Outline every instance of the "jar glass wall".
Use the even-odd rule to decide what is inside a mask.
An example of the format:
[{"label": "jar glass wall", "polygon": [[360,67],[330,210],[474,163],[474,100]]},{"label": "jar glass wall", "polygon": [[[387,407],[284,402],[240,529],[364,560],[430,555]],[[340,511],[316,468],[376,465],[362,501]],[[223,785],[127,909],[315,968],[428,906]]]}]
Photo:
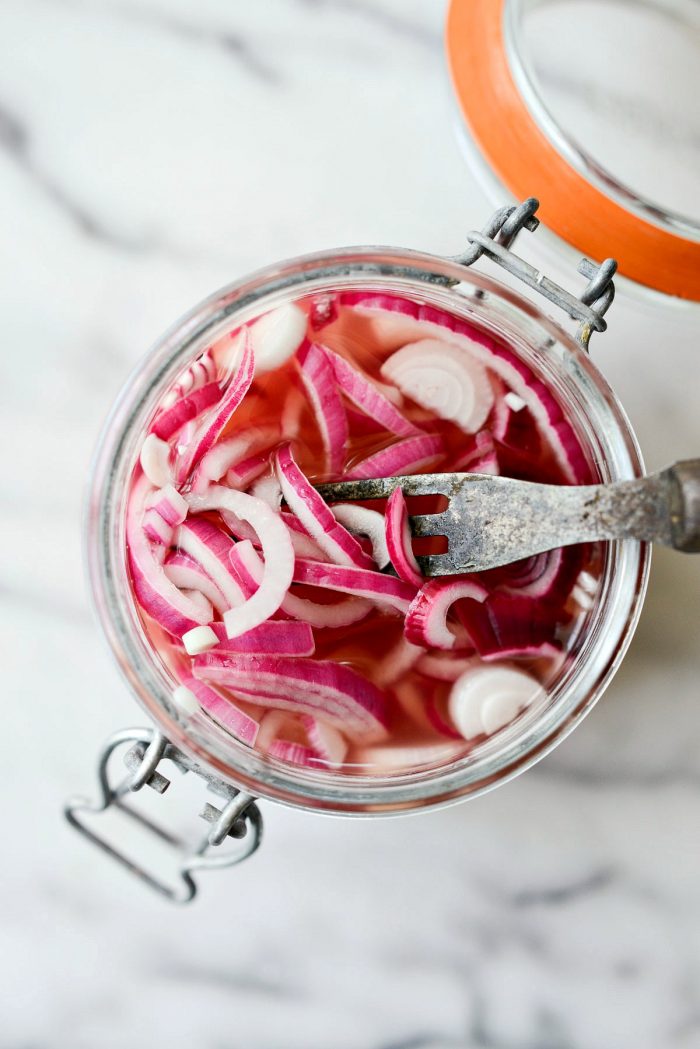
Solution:
[{"label": "jar glass wall", "polygon": [[515,722],[456,761],[387,773],[348,775],[325,770],[296,768],[264,756],[239,743],[203,713],[186,719],[171,702],[175,682],[153,652],[134,604],[128,578],[124,532],[127,490],[143,435],[159,401],[180,371],[202,350],[224,332],[292,299],[341,290],[389,291],[449,311],[511,345],[556,394],[602,482],[637,476],[643,471],[636,442],[622,410],[605,381],[575,340],[531,303],[495,281],[455,263],[427,255],[394,249],[362,248],[308,256],[264,270],[218,292],[187,315],[164,336],[127,382],[105,427],[95,460],[88,508],[87,547],[91,581],[98,613],[114,654],[139,703],[173,744],[219,777],[254,794],[313,810],[357,814],[392,813],[440,804],[479,793],[516,775],[548,752],[578,723],[600,696],[622,658],[639,615],[648,573],[648,549],[633,543],[608,544],[598,597],[576,638],[574,655],[541,701],[531,706]]}]

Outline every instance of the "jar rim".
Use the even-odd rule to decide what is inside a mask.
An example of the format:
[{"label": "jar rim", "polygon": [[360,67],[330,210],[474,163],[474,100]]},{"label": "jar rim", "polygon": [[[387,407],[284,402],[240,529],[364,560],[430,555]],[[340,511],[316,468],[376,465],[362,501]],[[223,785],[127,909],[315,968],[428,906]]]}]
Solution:
[{"label": "jar rim", "polygon": [[88,567],[95,608],[115,658],[135,697],[170,741],[215,775],[257,796],[316,811],[360,815],[390,814],[443,805],[481,793],[525,770],[560,742],[592,707],[606,687],[630,641],[640,613],[648,575],[649,551],[644,544],[612,544],[604,629],[598,629],[573,680],[537,726],[504,731],[497,751],[474,762],[464,759],[442,766],[392,775],[352,775],[297,768],[265,758],[225,736],[226,746],[194,728],[172,704],[172,683],[137,627],[138,618],[127,581],[123,532],[126,487],[136,460],[137,442],[159,397],[187,362],[234,317],[241,324],[287,300],[313,291],[369,284],[452,298],[457,290],[464,309],[464,287],[475,288],[480,318],[488,320],[485,310],[531,342],[539,335],[538,352],[556,363],[556,354],[571,364],[588,394],[596,399],[597,424],[606,429],[609,481],[635,476],[644,472],[637,443],[623,410],[601,374],[573,338],[529,300],[490,277],[449,260],[411,250],[367,246],[314,253],[270,266],[223,288],[192,309],[163,336],[131,374],[107,419],[95,454],[88,493],[86,543]]},{"label": "jar rim", "polygon": [[572,140],[544,106],[518,45],[518,27],[525,6],[522,0],[451,0],[446,24],[446,48],[450,76],[471,158],[488,169],[490,177],[517,200],[536,192],[543,200],[540,217],[560,242],[599,260],[611,254],[619,261],[621,275],[644,289],[690,303],[700,302],[700,230],[694,222],[646,201],[606,172],[602,172]]},{"label": "jar rim", "polygon": [[[644,220],[694,241],[700,241],[700,220],[667,207],[643,194],[636,191],[611,169],[600,163],[576,141],[564,125],[556,118],[547,104],[522,46],[524,16],[535,10],[546,6],[552,0],[508,0],[504,14],[504,41],[511,71],[522,96],[540,126],[570,164],[603,192]],[[650,0],[650,6],[663,16],[669,17],[669,8],[667,2],[655,7],[655,0]]]}]

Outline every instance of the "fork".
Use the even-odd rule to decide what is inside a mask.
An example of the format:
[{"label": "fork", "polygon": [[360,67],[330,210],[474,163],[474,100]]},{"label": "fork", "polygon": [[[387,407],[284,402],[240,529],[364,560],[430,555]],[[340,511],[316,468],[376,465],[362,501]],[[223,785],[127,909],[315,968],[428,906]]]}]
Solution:
[{"label": "fork", "polygon": [[411,516],[410,525],[414,537],[447,537],[448,551],[416,558],[425,576],[443,576],[487,570],[563,546],[599,540],[627,539],[659,543],[684,552],[700,552],[700,459],[677,462],[666,469],[636,480],[607,484],[575,486],[541,484],[498,476],[462,473],[439,473],[328,483],[315,488],[327,503],[385,498],[399,485],[405,496],[445,496],[449,507],[440,513]]}]

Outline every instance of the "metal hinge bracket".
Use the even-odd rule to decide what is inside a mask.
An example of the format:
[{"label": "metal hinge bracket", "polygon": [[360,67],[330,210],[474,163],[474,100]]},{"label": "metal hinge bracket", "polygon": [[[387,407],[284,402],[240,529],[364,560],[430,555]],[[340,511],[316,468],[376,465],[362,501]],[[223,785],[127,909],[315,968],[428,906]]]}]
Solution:
[{"label": "metal hinge bracket", "polygon": [[[152,728],[125,729],[112,735],[105,744],[99,756],[98,769],[99,799],[94,802],[84,798],[72,798],[63,811],[70,824],[92,842],[158,893],[174,902],[185,903],[193,899],[197,891],[194,875],[197,871],[233,866],[250,856],[260,844],[262,833],[262,817],[253,797],[221,781],[206,772]],[[221,799],[220,807],[207,803],[199,814],[211,827],[194,847],[153,821],[127,799],[146,786],[163,795],[171,783],[158,766],[168,759],[182,772],[193,772],[206,781],[208,788]],[[111,808],[117,809],[172,849],[177,861],[175,882],[170,884],[128,856],[85,822],[86,817],[96,816]],[[108,765],[113,752],[126,744],[131,744],[123,758],[128,773],[112,786]],[[214,852],[227,838],[238,839],[241,844],[234,851]]]},{"label": "metal hinge bracket", "polygon": [[569,317],[580,322],[575,338],[587,352],[592,332],[605,332],[607,325],[604,316],[613,301],[615,292],[613,278],[617,270],[617,262],[610,257],[598,265],[585,257],[578,264],[578,272],[588,279],[588,285],[578,297],[551,280],[530,264],[510,250],[518,234],[524,229],[534,232],[540,224],[536,214],[540,202],[532,196],[518,205],[504,206],[495,212],[482,231],[472,231],[466,236],[469,246],[465,252],[453,257],[453,261],[468,267],[485,255],[505,270],[567,313]]}]

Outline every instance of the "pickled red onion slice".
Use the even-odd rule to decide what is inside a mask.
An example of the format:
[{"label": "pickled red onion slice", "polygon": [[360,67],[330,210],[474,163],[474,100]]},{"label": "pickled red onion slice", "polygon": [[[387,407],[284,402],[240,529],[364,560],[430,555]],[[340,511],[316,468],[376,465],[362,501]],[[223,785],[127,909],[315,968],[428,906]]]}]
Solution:
[{"label": "pickled red onion slice", "polygon": [[[373,607],[371,602],[357,597],[350,597],[333,604],[319,603],[287,593],[280,607],[280,612],[307,623],[314,628],[323,628],[336,629],[352,625],[366,617]],[[263,577],[264,569],[261,559],[249,541],[238,542],[231,554],[231,562],[240,580],[241,584],[249,595],[255,593]]]},{"label": "pickled red onion slice", "polygon": [[143,472],[151,483],[158,489],[169,485],[172,480],[172,470],[169,463],[171,451],[170,445],[153,433],[149,433],[146,437],[141,448],[140,461]]},{"label": "pickled red onion slice", "polygon": [[316,344],[307,342],[302,346],[297,355],[302,380],[313,409],[326,454],[328,471],[332,474],[338,474],[343,466],[348,439],[348,425],[344,407],[336,385],[333,369],[324,350]]},{"label": "pickled red onion slice", "polygon": [[472,581],[456,578],[446,577],[431,579],[419,590],[407,613],[404,630],[407,638],[411,643],[428,647],[448,650],[454,648],[457,643],[457,637],[447,624],[447,615],[454,602],[467,598],[474,602],[484,602],[489,592],[481,585]]},{"label": "pickled red onion slice", "polygon": [[251,483],[262,475],[269,468],[269,454],[267,455],[254,455],[237,463],[228,470],[225,477],[225,481],[228,486],[244,491]]},{"label": "pickled red onion slice", "polygon": [[536,555],[528,559],[519,566],[519,571],[512,571],[505,575],[505,580],[502,586],[504,592],[521,596],[536,597],[545,597],[550,595],[555,587],[558,578],[562,569],[564,558],[564,552],[561,548]]},{"label": "pickled red onion slice", "polygon": [[[362,505],[361,504],[336,504],[331,507],[334,518],[354,535],[368,537],[372,546],[372,558],[380,569],[386,568],[390,561],[385,532],[385,519],[383,514]],[[297,549],[298,556],[309,556],[316,559],[316,555],[303,553]]]},{"label": "pickled red onion slice", "polygon": [[422,586],[424,580],[411,546],[411,535],[406,501],[401,488],[397,487],[388,499],[386,509],[386,542],[391,561],[400,579],[417,587]]},{"label": "pickled red onion slice", "polygon": [[261,374],[271,371],[281,366],[295,354],[305,339],[307,318],[303,310],[293,304],[285,304],[262,316],[251,326],[250,331],[255,358],[255,373]]},{"label": "pickled red onion slice", "polygon": [[259,729],[259,723],[243,711],[230,699],[211,686],[193,675],[187,675],[182,678],[182,685],[192,693],[203,710],[240,740],[251,747],[255,744]]},{"label": "pickled red onion slice", "polygon": [[201,607],[189,599],[167,578],[162,564],[155,555],[142,526],[143,506],[151,489],[147,478],[143,475],[135,484],[132,490],[126,514],[126,538],[134,592],[143,610],[170,634],[179,637],[188,630],[207,622],[208,618]]},{"label": "pickled red onion slice", "polygon": [[187,554],[199,563],[224,596],[229,607],[240,605],[243,601],[243,594],[230,568],[229,553],[233,543],[229,536],[206,519],[192,515],[179,527],[176,536],[176,544],[180,551]]},{"label": "pickled red onion slice", "polygon": [[288,530],[280,518],[267,504],[249,495],[231,490],[219,485],[212,485],[205,495],[193,495],[188,498],[190,509],[196,513],[205,510],[227,510],[253,526],[260,540],[265,562],[265,570],[259,589],[240,606],[229,609],[223,616],[229,639],[238,636],[267,620],[280,606],[291,584],[294,566],[294,553]]},{"label": "pickled red onion slice", "polygon": [[312,748],[299,743],[289,741],[280,739],[276,739],[272,741],[267,749],[267,754],[271,757],[288,763],[305,766],[312,766],[316,764],[316,752]]},{"label": "pickled red onion slice", "polygon": [[336,381],[347,398],[363,412],[383,428],[398,436],[418,436],[422,431],[402,415],[381,389],[365,376],[332,350],[326,348],[325,352],[334,372]]},{"label": "pickled red onion slice", "polygon": [[455,423],[467,433],[475,433],[487,419],[494,402],[494,392],[484,365],[463,349],[431,338],[405,345],[385,361],[381,368],[382,376],[395,384],[405,395],[442,418]]},{"label": "pickled red onion slice", "polygon": [[202,458],[192,478],[192,490],[198,493],[204,492],[209,483],[219,481],[233,467],[248,456],[272,444],[279,436],[279,431],[273,427],[254,427],[242,434],[216,442]]},{"label": "pickled red onion slice", "polygon": [[200,591],[220,614],[228,609],[229,603],[199,562],[182,551],[173,551],[167,555],[163,564],[163,569],[166,576],[175,586],[181,589]]},{"label": "pickled red onion slice", "polygon": [[207,350],[191,364],[163,400],[163,407],[170,407],[180,399],[209,383],[214,381],[217,377],[217,368],[210,351]]},{"label": "pickled red onion slice", "polygon": [[540,683],[535,679],[521,670],[506,666],[496,667],[483,667],[472,668],[454,682],[450,695],[448,705],[450,717],[454,725],[467,740],[484,735],[490,735],[510,722],[526,707],[544,697],[545,693]]},{"label": "pickled red onion slice", "polygon": [[390,743],[357,748],[354,753],[354,761],[361,768],[368,765],[375,769],[383,769],[389,772],[415,768],[439,766],[450,762],[463,753],[463,744],[442,742],[438,743],[416,742],[411,744]]},{"label": "pickled red onion slice", "polygon": [[248,655],[229,656],[209,652],[195,657],[193,674],[200,680],[227,688],[251,702],[320,717],[337,726],[354,739],[380,739],[386,735],[386,707],[383,692],[349,667],[334,662]]},{"label": "pickled red onion slice", "polygon": [[299,718],[293,713],[278,709],[270,709],[261,716],[257,742],[258,748],[264,753],[268,752],[271,745],[274,741],[282,739],[288,742],[291,740],[299,742],[306,738],[301,726]]},{"label": "pickled red onion slice", "polygon": [[216,646],[218,641],[216,634],[209,625],[196,627],[182,635],[182,641],[186,652],[190,655],[195,655],[208,650]]},{"label": "pickled red onion slice", "polygon": [[313,753],[331,767],[336,767],[342,764],[348,750],[348,744],[339,730],[335,727],[320,719],[307,715],[302,715],[301,722],[306,731],[308,740]]},{"label": "pickled red onion slice", "polygon": [[287,505],[298,518],[308,533],[335,563],[366,568],[373,567],[372,559],[366,555],[357,541],[335,518],[332,512],[297,465],[291,450],[291,446],[287,444],[280,448],[276,457],[277,476]]},{"label": "pickled red onion slice", "polygon": [[181,495],[170,483],[155,492],[147,501],[147,507],[157,512],[170,526],[174,527],[180,524],[185,520],[188,510],[188,504]]},{"label": "pickled red onion slice", "polygon": [[182,398],[170,407],[163,410],[157,415],[150,431],[165,442],[187,423],[199,417],[201,413],[215,404],[221,399],[222,393],[221,388],[217,382],[211,382]]},{"label": "pickled red onion slice", "polygon": [[218,651],[303,657],[313,655],[315,648],[314,633],[307,622],[270,620],[232,639],[227,637],[224,623],[211,623],[208,628],[214,633],[215,642],[213,646]]},{"label": "pickled red onion slice", "polygon": [[208,623],[213,619],[213,606],[199,589],[193,590],[182,590],[183,595],[192,602],[199,611],[203,619]]},{"label": "pickled red onion slice", "polygon": [[482,432],[476,436],[475,446],[452,463],[452,468],[455,472],[459,472],[500,475],[500,468],[496,448],[492,436],[487,432]]},{"label": "pickled red onion slice", "polygon": [[441,436],[422,435],[400,441],[378,452],[356,464],[344,474],[345,479],[352,480],[376,478],[420,471],[435,464],[444,451],[444,445]]},{"label": "pickled red onion slice", "polygon": [[143,521],[143,529],[145,534],[151,542],[167,547],[171,545],[174,533],[173,527],[165,521],[163,517],[154,509],[147,509],[144,514]]},{"label": "pickled red onion slice", "polygon": [[496,591],[480,606],[468,601],[458,609],[458,616],[483,661],[519,657],[539,657],[552,658],[560,655],[560,648],[554,640],[554,628],[556,617],[546,603],[531,597],[518,596]]},{"label": "pickled red onion slice", "polygon": [[400,612],[407,612],[416,594],[416,587],[390,575],[358,568],[316,562],[298,558],[295,562],[293,577],[294,582],[333,590],[388,605]]},{"label": "pickled red onion slice", "polygon": [[407,672],[417,664],[425,651],[421,646],[414,645],[402,636],[393,648],[391,648],[376,667],[375,680],[378,685],[385,688],[393,684]]},{"label": "pickled red onion slice", "polygon": [[179,483],[183,482],[206,453],[215,445],[248,391],[252,382],[254,373],[254,357],[251,339],[247,334],[244,338],[241,358],[236,370],[229,382],[212,418],[205,418],[198,432],[176,466],[176,475]]}]

